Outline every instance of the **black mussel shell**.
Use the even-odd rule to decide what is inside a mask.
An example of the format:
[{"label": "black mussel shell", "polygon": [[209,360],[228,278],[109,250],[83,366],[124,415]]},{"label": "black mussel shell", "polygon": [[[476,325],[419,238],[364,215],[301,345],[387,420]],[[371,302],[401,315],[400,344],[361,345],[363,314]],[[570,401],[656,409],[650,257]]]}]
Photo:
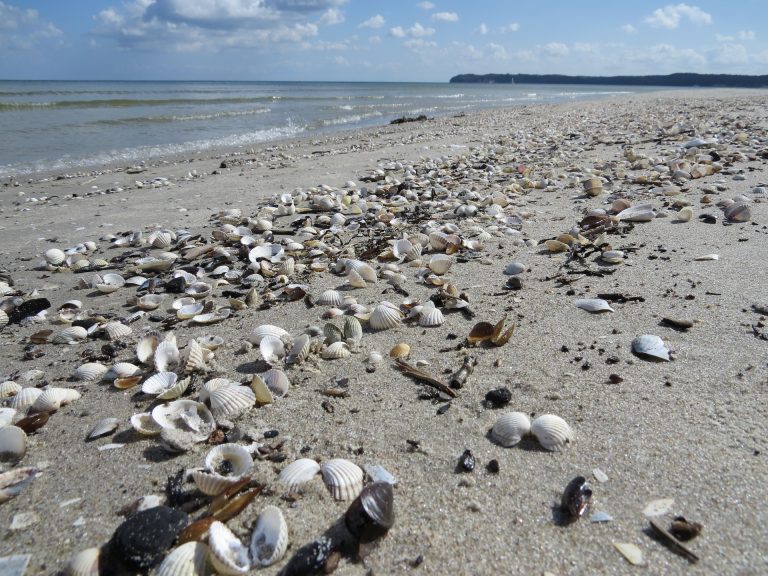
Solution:
[{"label": "black mussel shell", "polygon": [[678,516],[673,519],[668,530],[668,532],[681,541],[688,541],[694,538],[700,534],[703,528],[702,524],[690,521],[682,516]]},{"label": "black mussel shell", "polygon": [[129,566],[141,570],[155,566],[162,560],[167,550],[171,548],[179,532],[189,524],[189,518],[186,513],[164,506],[157,506],[137,513],[131,516],[118,527],[113,535],[112,544],[113,552]]},{"label": "black mussel shell", "polygon": [[17,323],[26,318],[38,314],[38,313],[51,307],[50,301],[45,298],[35,298],[23,302],[8,313],[9,319],[9,323]]},{"label": "black mussel shell", "polygon": [[185,281],[183,277],[179,276],[170,280],[166,282],[164,287],[166,291],[170,293],[181,293],[185,291],[186,287]]},{"label": "black mussel shell", "polygon": [[592,492],[583,476],[578,476],[569,482],[563,494],[561,504],[561,508],[570,515],[573,519],[577,519],[585,514],[589,507]]},{"label": "black mussel shell", "polygon": [[502,387],[494,389],[487,392],[484,400],[494,407],[499,407],[504,406],[510,402],[512,398],[512,393],[507,387]]},{"label": "black mussel shell", "polygon": [[345,523],[349,531],[362,542],[369,542],[384,535],[392,526],[395,518],[394,507],[394,498],[392,485],[386,482],[380,481],[367,484],[345,513]]},{"label": "black mussel shell", "polygon": [[321,538],[303,546],[296,552],[285,567],[279,572],[279,576],[311,576],[325,571],[326,564],[331,557],[336,547],[333,541],[329,538],[321,537]]}]

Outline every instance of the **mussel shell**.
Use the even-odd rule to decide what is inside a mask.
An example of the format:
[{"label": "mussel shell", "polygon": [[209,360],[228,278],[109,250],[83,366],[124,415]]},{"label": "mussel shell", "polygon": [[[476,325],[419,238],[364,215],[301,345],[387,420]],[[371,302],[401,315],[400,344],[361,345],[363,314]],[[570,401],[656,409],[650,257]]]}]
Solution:
[{"label": "mussel shell", "polygon": [[585,514],[589,507],[592,492],[583,476],[577,476],[570,481],[563,493],[561,503],[562,510],[568,514],[573,519],[577,519]]},{"label": "mussel shell", "polygon": [[296,552],[280,573],[283,576],[305,576],[313,574],[317,574],[323,571],[333,552],[338,548],[338,544],[329,538],[321,537],[321,538],[303,546]]},{"label": "mussel shell", "polygon": [[173,544],[178,534],[189,522],[189,518],[186,513],[166,506],[157,506],[134,514],[121,524],[116,530],[113,536],[112,543],[113,549],[128,566],[138,569],[145,569],[157,565],[162,559],[165,553]]},{"label": "mussel shell", "polygon": [[395,518],[393,488],[389,482],[378,481],[367,485],[352,503],[345,514],[345,523],[349,531],[362,542],[370,542],[382,536],[393,526]]}]

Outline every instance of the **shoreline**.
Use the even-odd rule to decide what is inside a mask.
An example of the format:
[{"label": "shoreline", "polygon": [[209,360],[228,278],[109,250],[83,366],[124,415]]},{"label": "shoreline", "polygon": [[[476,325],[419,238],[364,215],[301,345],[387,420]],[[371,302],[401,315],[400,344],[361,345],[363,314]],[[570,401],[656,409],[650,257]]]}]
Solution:
[{"label": "shoreline", "polygon": [[[768,91],[703,89],[636,94],[597,101],[518,106],[412,123],[264,143],[251,151],[162,160],[136,175],[121,170],[0,186],[0,265],[26,300],[34,291],[52,301],[48,322],[0,330],[2,376],[29,385],[76,387],[83,397],[58,411],[30,440],[21,466],[37,466],[42,472],[20,495],[0,505],[0,526],[8,528],[16,515],[34,511],[39,520],[22,529],[7,531],[5,554],[31,554],[29,574],[56,574],[76,551],[106,544],[123,519],[115,512],[144,494],[162,494],[166,478],[181,469],[200,466],[210,446],[200,444],[180,455],[168,456],[154,438],[139,438],[127,420],[155,403],[148,396],[100,382],[80,383],[71,379],[87,348],[96,351],[109,342],[95,337],[76,345],[39,344],[45,356],[21,361],[29,337],[43,329],[62,329],[52,321],[60,304],[77,297],[89,314],[123,318],[136,310],[126,302],[136,291],[128,286],[108,295],[76,288],[79,280],[93,275],[40,270],[41,253],[91,240],[119,273],[138,255],[159,252],[146,246],[115,248],[103,237],[160,228],[184,229],[210,243],[222,210],[239,208],[247,219],[266,215],[265,203],[282,194],[295,194],[297,207],[311,194],[376,190],[385,201],[402,194],[410,219],[398,224],[400,209],[393,199],[389,217],[323,241],[363,252],[375,240],[448,224],[469,241],[485,231],[482,250],[462,249],[446,276],[467,298],[474,317],[445,309],[445,324],[431,329],[410,320],[391,330],[364,330],[360,352],[338,360],[317,360],[287,369],[292,385],[287,396],[235,419],[243,440],[279,448],[284,460],[258,460],[253,479],[269,488],[228,525],[245,542],[260,510],[270,503],[284,511],[292,544],[284,560],[259,573],[276,574],[300,546],[316,538],[343,515],[349,503],[334,501],[317,478],[294,500],[275,481],[280,470],[297,458],[346,458],[358,464],[380,464],[395,476],[395,525],[361,565],[342,560],[336,574],[380,573],[467,574],[624,574],[631,569],[612,544],[625,541],[642,548],[648,574],[757,574],[766,567],[765,459],[768,449],[766,341],[756,336],[767,319],[752,306],[765,304],[768,250],[768,196],[754,190],[768,186],[768,117],[762,105]],[[309,326],[324,326],[327,307],[277,298],[271,305],[238,310],[222,323],[206,326],[138,319],[114,361],[131,361],[138,336],[148,330],[174,331],[180,347],[207,333],[223,337],[211,374],[195,377],[190,398],[212,374],[244,381],[264,368],[259,349],[244,344],[256,325],[277,324],[295,336]],[[574,229],[590,209],[607,208],[619,197],[636,206],[650,202],[659,216],[648,222],[625,223],[607,237],[611,248],[625,252],[620,265],[597,263],[600,252],[586,246],[577,259],[545,251],[543,242]],[[571,424],[575,440],[561,452],[546,452],[532,440],[507,449],[491,441],[487,433],[501,413],[514,410],[533,415],[555,413]],[[454,401],[425,400],[430,390],[399,373],[387,358],[370,373],[365,359],[371,350],[386,354],[399,341],[411,345],[410,361],[442,379],[459,369],[466,353],[477,355],[478,365]],[[702,534],[688,545],[702,558],[693,566],[646,535],[645,506],[660,499],[673,499],[656,519],[665,525],[677,513],[705,525]],[[368,305],[405,300],[384,279],[355,290],[331,271],[290,276],[316,298],[334,287]],[[687,140],[718,136],[718,145],[698,152],[719,155],[717,174],[672,183],[663,168],[684,152]],[[585,476],[593,491],[591,514],[565,527],[557,524],[557,510],[564,487],[576,475]],[[459,346],[479,320],[494,323],[505,315],[516,329],[506,345]],[[642,333],[661,336],[674,353],[672,362],[650,362],[631,354],[631,341]],[[418,268],[401,263],[405,292],[423,302],[440,291],[419,279]],[[725,225],[717,201],[745,195],[751,213],[749,221]],[[612,293],[614,313],[589,314],[573,301]],[[84,437],[99,418],[119,418],[118,433],[85,444]],[[482,197],[504,195],[503,220],[485,216]],[[501,409],[484,403],[488,390],[508,387],[513,400]],[[521,289],[507,289],[506,265],[522,261]],[[603,179],[604,194],[590,198],[579,183],[590,175]],[[325,214],[312,211],[275,218],[274,229],[285,229],[299,216],[316,220]],[[468,448],[477,460],[474,472],[457,473],[457,461]],[[215,287],[211,302],[226,306],[225,290],[245,291],[235,282]],[[664,316],[693,322],[686,332],[665,325]],[[684,200],[694,212],[689,222],[675,222]],[[207,261],[178,262],[191,270],[211,271]],[[611,522],[593,524],[588,517],[598,510],[610,514]],[[475,205],[475,218],[457,218],[455,209]],[[325,394],[346,379],[344,398]],[[165,310],[176,295],[167,294],[157,316],[173,316]],[[369,181],[378,168],[389,180]],[[492,459],[500,465],[497,474],[485,468]],[[699,219],[706,214],[718,216],[714,225]],[[120,449],[98,450],[109,443],[125,444]],[[370,259],[380,274],[386,262]],[[230,263],[243,269],[247,255]],[[716,252],[719,260],[695,260]],[[425,213],[413,212],[418,197]]]}]

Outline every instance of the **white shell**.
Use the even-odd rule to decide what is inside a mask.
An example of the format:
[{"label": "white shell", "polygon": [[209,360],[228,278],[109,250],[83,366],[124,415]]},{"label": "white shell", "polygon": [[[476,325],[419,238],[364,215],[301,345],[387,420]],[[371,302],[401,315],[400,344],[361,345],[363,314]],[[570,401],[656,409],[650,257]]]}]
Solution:
[{"label": "white shell", "polygon": [[223,387],[240,385],[239,383],[225,378],[213,378],[208,380],[200,387],[199,396],[199,400],[202,402],[208,402],[210,395],[213,391]]},{"label": "white shell", "polygon": [[159,342],[159,337],[155,334],[149,334],[142,337],[137,344],[136,349],[136,355],[139,361],[145,364],[149,363],[152,359]]},{"label": "white shell", "polygon": [[341,458],[324,461],[321,465],[321,472],[326,486],[334,499],[343,501],[354,500],[363,488],[364,473],[362,469],[352,462]]},{"label": "white shell", "polygon": [[154,310],[158,308],[161,304],[163,300],[163,295],[159,294],[147,294],[138,298],[137,303],[138,307],[143,310]]},{"label": "white shell", "polygon": [[57,248],[51,248],[44,253],[44,257],[47,263],[54,266],[58,266],[64,262],[66,258],[66,254],[61,250]]},{"label": "white shell", "polygon": [[314,460],[307,458],[302,458],[293,462],[284,468],[279,474],[278,479],[280,482],[287,485],[290,492],[294,491],[301,485],[312,480],[321,469],[320,465]]},{"label": "white shell", "polygon": [[184,373],[201,372],[205,372],[208,368],[206,360],[214,355],[212,352],[202,347],[196,339],[190,339],[185,350],[183,367]]},{"label": "white shell", "polygon": [[16,381],[8,380],[0,383],[0,401],[15,395],[22,390],[22,386],[15,382]]},{"label": "white shell", "polygon": [[286,364],[295,364],[303,362],[309,355],[311,347],[311,337],[307,334],[302,334],[296,338],[293,343],[290,351],[286,360]]},{"label": "white shell", "polygon": [[209,395],[209,400],[211,407],[211,411],[215,418],[222,418],[229,419],[238,415],[249,408],[254,406],[256,400],[254,391],[248,386],[235,385],[233,386],[225,386],[212,391]]},{"label": "white shell", "polygon": [[288,544],[288,528],[283,515],[279,508],[270,505],[264,508],[259,515],[251,536],[250,550],[253,563],[266,567],[278,562],[286,552]]},{"label": "white shell", "polygon": [[377,276],[375,270],[368,264],[362,261],[349,259],[345,261],[345,265],[348,272],[351,269],[356,271],[361,278],[367,282],[374,283],[377,281]]},{"label": "white shell", "polygon": [[91,429],[86,438],[88,440],[92,440],[112,433],[118,429],[120,421],[116,418],[109,417],[98,421]]},{"label": "white shell", "polygon": [[520,412],[509,412],[502,415],[498,418],[491,431],[491,436],[495,442],[504,447],[510,447],[519,443],[523,436],[527,435],[531,429],[531,424],[527,414]]},{"label": "white shell", "polygon": [[670,361],[669,350],[659,336],[645,334],[636,338],[631,342],[632,351],[636,354],[647,359],[652,359],[666,361]]},{"label": "white shell", "polygon": [[6,407],[0,407],[0,428],[3,428],[11,424],[14,420],[16,416],[16,410],[12,408]]},{"label": "white shell", "polygon": [[192,323],[202,325],[207,325],[220,322],[228,318],[231,314],[231,308],[221,308],[213,312],[204,314],[198,314],[192,318]]},{"label": "white shell", "polygon": [[173,372],[159,372],[146,379],[142,385],[142,392],[149,395],[154,395],[156,396],[165,393],[174,387],[178,378],[177,374]]},{"label": "white shell", "polygon": [[165,249],[169,248],[175,239],[175,234],[169,231],[158,230],[152,233],[148,236],[147,240],[149,244],[156,248]]},{"label": "white shell", "polygon": [[214,521],[209,528],[208,544],[210,549],[210,560],[217,573],[226,576],[235,576],[245,574],[250,570],[250,558],[248,549],[231,531],[227,526],[219,521]]},{"label": "white shell", "polygon": [[154,363],[155,367],[158,372],[164,372],[169,370],[169,368],[179,363],[180,358],[180,354],[174,337],[169,338],[167,335],[166,339],[159,343],[154,353]]},{"label": "white shell", "polygon": [[145,436],[154,436],[160,434],[162,428],[154,419],[150,413],[138,413],[131,416],[130,421],[132,428],[138,433]]},{"label": "white shell", "polygon": [[210,351],[214,351],[224,344],[224,340],[221,336],[215,335],[208,335],[196,338],[197,342],[204,348]]},{"label": "white shell", "polygon": [[181,545],[176,548],[169,553],[157,569],[156,576],[206,576],[209,574],[208,565],[209,548],[207,544],[201,542],[191,541]]},{"label": "white shell", "polygon": [[250,473],[254,464],[251,454],[245,447],[232,443],[225,443],[213,447],[206,456],[205,461],[205,467],[210,471],[218,473],[218,469],[224,461],[228,462],[232,469],[228,474],[222,474],[222,475],[234,477],[241,477]]},{"label": "white shell", "polygon": [[641,204],[629,207],[617,214],[618,220],[633,222],[647,222],[653,220],[656,216],[656,212],[650,204]]},{"label": "white shell", "polygon": [[176,314],[177,318],[181,320],[185,320],[193,318],[203,312],[205,307],[203,303],[190,303],[182,306],[177,310]]},{"label": "white shell", "polygon": [[343,302],[343,296],[339,291],[335,290],[325,290],[317,300],[317,305],[328,306],[341,306]]},{"label": "white shell", "polygon": [[0,429],[0,462],[16,462],[22,459],[26,453],[27,449],[27,436],[23,429],[16,426],[7,426]]},{"label": "white shell", "polygon": [[76,390],[68,388],[51,387],[42,391],[33,404],[29,408],[30,412],[52,412],[58,410],[59,408],[79,399],[81,397],[80,393]]},{"label": "white shell", "polygon": [[113,380],[119,378],[126,378],[137,375],[141,372],[141,368],[131,363],[125,362],[118,362],[111,367],[104,375],[103,380]]},{"label": "white shell", "polygon": [[92,547],[83,550],[73,555],[68,562],[64,569],[65,576],[99,576],[100,548]]},{"label": "white shell", "polygon": [[625,253],[620,250],[606,250],[601,253],[600,259],[604,262],[610,264],[618,264],[623,262],[625,258]]},{"label": "white shell", "polygon": [[74,373],[74,377],[79,381],[88,382],[100,380],[105,375],[108,370],[107,366],[99,363],[92,362],[90,363],[85,363],[77,368]]},{"label": "white shell", "polygon": [[133,329],[129,326],[120,322],[113,321],[105,324],[103,328],[107,335],[109,340],[116,340],[120,338],[131,334]]},{"label": "white shell", "polygon": [[509,275],[518,275],[526,270],[526,265],[518,261],[514,261],[509,264],[505,267],[504,274]]},{"label": "white shell", "polygon": [[366,288],[367,284],[364,278],[354,269],[350,268],[347,272],[347,282],[351,287],[358,288]]},{"label": "white shell", "polygon": [[579,308],[585,310],[591,313],[610,312],[614,312],[610,305],[606,300],[597,298],[590,298],[588,299],[578,299],[573,303]]},{"label": "white shell", "polygon": [[259,345],[263,337],[269,335],[274,336],[284,341],[290,339],[290,334],[285,330],[277,326],[265,324],[267,325],[261,325],[255,328],[251,333],[249,337],[250,342],[255,345]]},{"label": "white shell", "polygon": [[260,353],[264,361],[271,365],[277,364],[279,362],[285,357],[285,349],[282,340],[272,335],[267,335],[262,337],[259,346]]},{"label": "white shell", "polygon": [[573,432],[569,425],[563,419],[558,416],[550,414],[545,414],[536,418],[531,424],[531,432],[537,439],[541,446],[550,451],[559,451],[567,444],[573,440]]},{"label": "white shell", "polygon": [[434,274],[441,275],[446,274],[455,261],[453,257],[443,254],[435,254],[430,259],[427,266]]},{"label": "white shell", "polygon": [[321,355],[322,358],[328,360],[345,358],[350,356],[351,352],[348,346],[345,342],[338,341],[330,344],[322,350]]},{"label": "white shell", "polygon": [[290,387],[290,382],[287,376],[283,370],[273,368],[265,372],[261,376],[269,390],[276,396],[280,397],[284,397],[287,393]]},{"label": "white shell", "polygon": [[71,326],[56,333],[52,338],[51,342],[55,344],[68,344],[77,341],[84,340],[87,338],[88,334],[87,330],[81,326]]},{"label": "white shell", "polygon": [[679,210],[676,215],[679,222],[689,222],[693,216],[693,212],[692,208],[688,206],[685,206]]},{"label": "white shell", "polygon": [[375,307],[370,316],[369,321],[370,327],[375,330],[383,330],[392,328],[400,324],[402,319],[402,314],[397,306],[387,301],[384,301]]},{"label": "white shell", "polygon": [[101,278],[101,282],[96,282],[95,287],[99,292],[107,294],[117,291],[125,285],[125,278],[119,274],[113,273],[103,274]]},{"label": "white shell", "polygon": [[358,342],[362,339],[363,331],[360,321],[355,316],[344,316],[343,335],[345,339]]},{"label": "white shell", "polygon": [[206,440],[210,434],[216,427],[214,417],[204,404],[190,400],[184,399],[157,406],[152,411],[152,417],[161,428],[174,429],[194,433],[196,440],[201,441]]},{"label": "white shell", "polygon": [[193,282],[184,292],[189,296],[196,299],[200,299],[204,298],[210,294],[213,288],[208,284],[204,282]]},{"label": "white shell", "polygon": [[422,306],[419,318],[419,325],[423,327],[436,327],[442,325],[444,321],[444,316],[441,310],[435,306],[432,301],[429,301]]}]

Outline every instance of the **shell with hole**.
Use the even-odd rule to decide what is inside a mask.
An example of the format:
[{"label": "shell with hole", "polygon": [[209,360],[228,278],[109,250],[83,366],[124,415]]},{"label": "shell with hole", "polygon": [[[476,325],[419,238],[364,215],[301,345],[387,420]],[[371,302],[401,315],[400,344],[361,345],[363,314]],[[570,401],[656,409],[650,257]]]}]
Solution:
[{"label": "shell with hole", "polygon": [[252,561],[256,564],[266,567],[278,562],[284,555],[288,546],[289,538],[287,525],[283,515],[279,508],[269,505],[262,510],[258,517],[251,536],[250,549]]},{"label": "shell with hole", "polygon": [[334,499],[344,501],[353,500],[359,494],[363,487],[364,474],[363,470],[351,461],[341,458],[336,458],[324,461],[321,465],[321,473],[326,486]]},{"label": "shell with hole", "polygon": [[491,438],[500,445],[506,447],[510,447],[519,443],[523,437],[529,433],[531,428],[531,423],[527,415],[521,412],[508,412],[499,417],[491,430]]},{"label": "shell with hole", "polygon": [[250,473],[253,467],[253,460],[250,453],[245,447],[230,443],[224,443],[216,446],[210,450],[205,460],[205,469],[196,469],[191,471],[190,475],[197,488],[203,493],[210,496],[217,496],[233,485],[238,483],[242,478]]},{"label": "shell with hole", "polygon": [[536,438],[541,446],[547,450],[552,451],[559,451],[564,448],[567,444],[573,441],[574,435],[572,430],[565,420],[555,415],[549,414],[545,414],[535,418],[531,424],[531,432]]}]

